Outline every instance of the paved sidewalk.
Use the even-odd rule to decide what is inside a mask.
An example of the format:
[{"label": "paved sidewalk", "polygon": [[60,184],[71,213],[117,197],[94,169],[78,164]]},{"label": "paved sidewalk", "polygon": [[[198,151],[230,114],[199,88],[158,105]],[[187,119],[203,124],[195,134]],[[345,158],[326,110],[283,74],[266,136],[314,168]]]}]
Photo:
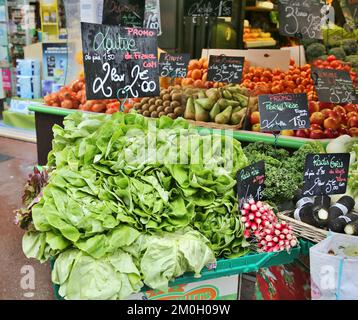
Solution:
[{"label": "paved sidewalk", "polygon": [[[23,232],[20,228],[13,224],[14,215],[12,211],[21,206],[21,198],[25,182],[28,175],[37,161],[36,148],[36,144],[0,137],[0,217],[1,221],[0,226],[0,299],[54,299],[51,282],[50,273],[50,268],[48,264],[41,264],[35,260],[30,260],[25,257],[22,251],[21,244]],[[26,278],[21,282],[22,277],[28,275],[31,268],[23,266],[32,266],[34,271],[34,278],[35,289],[23,289],[23,285],[26,288]],[[25,274],[21,273],[22,267]]]}]

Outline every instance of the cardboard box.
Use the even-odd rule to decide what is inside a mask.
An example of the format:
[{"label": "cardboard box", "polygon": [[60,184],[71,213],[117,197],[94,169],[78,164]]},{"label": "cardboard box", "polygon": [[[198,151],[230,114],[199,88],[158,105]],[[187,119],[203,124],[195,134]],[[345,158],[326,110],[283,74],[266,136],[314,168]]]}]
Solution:
[{"label": "cardboard box", "polygon": [[39,60],[29,59],[17,59],[16,62],[16,72],[18,76],[36,76],[40,77],[41,75],[40,62]]},{"label": "cardboard box", "polygon": [[290,52],[286,50],[268,49],[252,49],[244,50],[224,49],[226,50],[218,49],[202,49],[202,57],[208,57],[211,55],[224,55],[229,56],[244,57],[249,61],[251,66],[255,66],[267,68],[278,68],[283,71],[287,71],[289,69],[290,57]]},{"label": "cardboard box", "polygon": [[37,99],[41,98],[41,81],[40,76],[17,76],[16,79],[16,85],[17,93],[16,93],[18,97],[29,99]]},{"label": "cardboard box", "polygon": [[224,277],[208,280],[178,285],[169,288],[169,292],[164,292],[157,290],[152,290],[138,293],[130,296],[127,300],[237,300],[238,288],[238,275],[233,275],[235,276]]}]

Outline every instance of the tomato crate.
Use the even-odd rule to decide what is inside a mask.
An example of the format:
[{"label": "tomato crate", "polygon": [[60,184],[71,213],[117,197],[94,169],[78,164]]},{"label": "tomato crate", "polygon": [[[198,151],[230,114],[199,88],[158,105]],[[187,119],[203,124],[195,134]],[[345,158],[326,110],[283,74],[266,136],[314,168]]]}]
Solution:
[{"label": "tomato crate", "polygon": [[[284,251],[279,252],[248,254],[239,258],[229,259],[218,259],[215,265],[206,267],[202,270],[200,278],[195,278],[193,273],[188,272],[182,276],[172,280],[168,283],[170,288],[186,284],[191,284],[197,282],[201,282],[223,278],[222,280],[228,277],[244,273],[256,272],[262,268],[267,268],[273,266],[288,264],[292,263],[301,253],[301,246],[297,246],[288,252]],[[59,285],[53,284],[55,299],[62,300],[64,299],[59,295]],[[141,291],[144,292],[152,289],[144,286]],[[51,259],[51,268],[53,268],[55,259]]]}]

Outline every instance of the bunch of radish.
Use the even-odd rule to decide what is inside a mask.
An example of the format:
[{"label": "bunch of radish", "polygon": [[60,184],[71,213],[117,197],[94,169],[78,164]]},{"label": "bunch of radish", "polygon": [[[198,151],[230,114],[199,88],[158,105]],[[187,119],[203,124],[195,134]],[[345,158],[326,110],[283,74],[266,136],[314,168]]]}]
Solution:
[{"label": "bunch of radish", "polygon": [[244,236],[248,239],[250,238],[256,240],[259,253],[260,252],[275,252],[289,249],[297,245],[297,240],[293,233],[292,226],[288,225],[284,220],[280,222],[271,207],[260,201],[256,201],[251,198],[248,202],[244,203],[241,212],[241,220],[245,226]]}]

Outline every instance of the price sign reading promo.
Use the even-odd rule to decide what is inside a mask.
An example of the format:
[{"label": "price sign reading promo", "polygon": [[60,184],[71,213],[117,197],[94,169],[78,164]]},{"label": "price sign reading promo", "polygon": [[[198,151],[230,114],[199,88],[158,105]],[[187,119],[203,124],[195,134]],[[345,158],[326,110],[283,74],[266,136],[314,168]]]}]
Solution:
[{"label": "price sign reading promo", "polygon": [[116,99],[128,97],[141,97],[158,96],[160,92],[159,87],[158,65],[157,52],[157,36],[155,30],[147,29],[102,25],[89,23],[81,23],[83,55],[84,66],[86,85],[86,93],[87,99]]},{"label": "price sign reading promo", "polygon": [[125,27],[138,27],[142,28],[144,19],[145,7],[145,0],[103,0],[103,7],[102,24],[113,25]]},{"label": "price sign reading promo", "polygon": [[303,195],[306,196],[322,195],[343,194],[346,192],[349,168],[350,154],[348,153],[333,153],[331,154],[307,154],[306,159],[304,173],[304,178]]},{"label": "price sign reading promo", "polygon": [[264,189],[265,173],[265,165],[264,161],[260,161],[238,171],[237,176],[237,193],[240,207],[247,200],[251,198],[257,201],[264,199],[262,193]]},{"label": "price sign reading promo", "polygon": [[297,94],[281,94],[259,95],[258,99],[259,101],[260,123],[261,131],[271,131],[294,130],[305,129],[310,127],[307,95],[303,93]]},{"label": "price sign reading promo", "polygon": [[244,63],[245,57],[236,57],[219,55],[219,56],[212,55],[209,57],[208,72],[208,81],[230,83],[235,83],[237,84],[241,83]]},{"label": "price sign reading promo", "polygon": [[322,102],[327,102],[337,104],[354,103],[358,103],[358,98],[349,73],[348,71],[342,70],[328,69],[312,68],[311,72],[311,76],[314,82],[315,87],[318,96],[318,100]]},{"label": "price sign reading promo", "polygon": [[231,17],[232,13],[232,0],[184,0],[184,16],[203,16],[224,17]]},{"label": "price sign reading promo", "polygon": [[175,54],[161,53],[159,63],[159,72],[161,77],[184,78],[186,77],[187,73],[188,64],[190,59],[190,54]]},{"label": "price sign reading promo", "polygon": [[322,32],[321,27],[324,23],[325,13],[322,9],[325,4],[325,1],[315,0],[279,0],[278,6],[279,14],[279,32],[283,35],[293,37],[298,37],[316,39],[322,39]]}]

